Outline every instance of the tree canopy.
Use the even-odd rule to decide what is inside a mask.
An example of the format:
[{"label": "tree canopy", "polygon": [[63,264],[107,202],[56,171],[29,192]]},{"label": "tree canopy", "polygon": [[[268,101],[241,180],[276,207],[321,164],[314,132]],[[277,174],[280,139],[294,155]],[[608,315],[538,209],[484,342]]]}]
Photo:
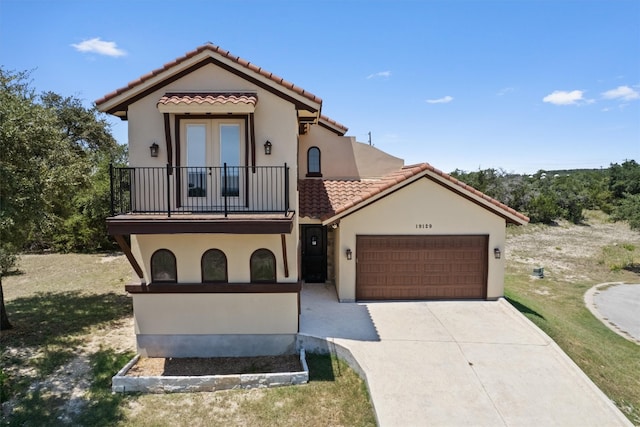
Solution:
[{"label": "tree canopy", "polygon": [[559,219],[565,219],[579,224],[584,218],[583,213],[584,209],[600,210],[612,214],[612,219],[628,221],[631,228],[640,230],[640,164],[633,160],[628,160],[620,164],[614,163],[607,169],[560,171],[539,171],[535,174],[529,175],[510,174],[500,170],[490,169],[468,172],[457,170],[452,173],[453,176],[492,197],[529,216],[532,222],[551,223]]},{"label": "tree canopy", "polygon": [[105,232],[105,221],[109,208],[109,162],[124,163],[127,149],[117,144],[111,135],[107,121],[95,108],[85,108],[79,99],[48,92],[38,95],[30,86],[29,73],[8,71],[0,67],[0,140],[2,144],[0,163],[0,297],[2,301],[2,327],[8,326],[2,295],[1,278],[14,267],[16,254],[26,249],[48,249],[60,251],[94,251],[113,247]]}]

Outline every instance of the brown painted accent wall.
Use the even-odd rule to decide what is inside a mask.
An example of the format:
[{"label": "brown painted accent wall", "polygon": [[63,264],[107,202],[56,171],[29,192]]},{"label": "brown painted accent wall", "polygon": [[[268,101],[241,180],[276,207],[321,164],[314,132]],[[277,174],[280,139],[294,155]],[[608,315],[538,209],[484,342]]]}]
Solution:
[{"label": "brown painted accent wall", "polygon": [[253,167],[253,172],[256,173],[256,154],[255,131],[255,127],[254,123],[255,119],[254,113],[249,113],[249,130],[248,134],[250,139],[251,153],[251,164]]},{"label": "brown painted accent wall", "polygon": [[126,241],[123,235],[114,235],[114,238],[120,247],[127,258],[129,262],[139,278],[142,279],[144,277],[142,269],[133,255],[131,249],[129,245]]},{"label": "brown painted accent wall", "polygon": [[287,254],[286,245],[286,238],[285,234],[281,234],[281,238],[282,252],[284,267],[284,273],[285,277],[289,278],[289,271]]},{"label": "brown painted accent wall", "polygon": [[164,125],[165,139],[167,155],[167,162],[170,166],[174,166],[173,163],[173,152],[171,135],[170,120],[170,116],[168,113],[164,113]]},{"label": "brown painted accent wall", "polygon": [[289,293],[300,292],[301,288],[301,282],[296,283],[258,283],[242,283],[220,284],[184,283],[176,284],[152,283],[148,285],[142,284],[130,284],[125,286],[125,290],[130,293],[152,293],[156,294],[169,293],[223,293],[227,294],[240,293]]},{"label": "brown painted accent wall", "polygon": [[336,235],[335,231],[329,226],[327,229],[327,280],[335,284],[335,259],[334,255],[335,245],[335,239]]},{"label": "brown painted accent wall", "polygon": [[158,218],[145,220],[135,219],[128,220],[111,218],[107,219],[107,232],[111,235],[152,234],[213,233],[240,234],[290,234],[293,228],[293,217],[284,217],[279,220],[265,220],[261,221],[249,220],[204,220],[190,217],[184,218],[173,217],[168,219],[158,216]]}]

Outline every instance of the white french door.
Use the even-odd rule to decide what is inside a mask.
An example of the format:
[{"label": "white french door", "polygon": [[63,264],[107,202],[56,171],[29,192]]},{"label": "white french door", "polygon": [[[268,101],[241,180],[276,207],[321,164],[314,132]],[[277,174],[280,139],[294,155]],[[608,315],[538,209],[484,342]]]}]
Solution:
[{"label": "white french door", "polygon": [[181,121],[182,140],[186,142],[181,149],[184,160],[182,165],[187,167],[181,169],[183,207],[195,210],[217,210],[226,203],[230,203],[235,206],[240,206],[243,195],[242,183],[243,175],[242,161],[244,153],[245,132],[243,119],[190,119]]}]

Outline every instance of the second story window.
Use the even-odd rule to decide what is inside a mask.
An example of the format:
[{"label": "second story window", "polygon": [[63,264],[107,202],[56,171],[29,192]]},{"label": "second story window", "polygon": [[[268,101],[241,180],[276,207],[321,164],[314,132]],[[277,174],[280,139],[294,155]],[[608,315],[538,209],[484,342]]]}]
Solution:
[{"label": "second story window", "polygon": [[307,153],[307,177],[322,177],[321,168],[321,155],[319,147],[310,147]]},{"label": "second story window", "polygon": [[177,283],[177,276],[176,257],[170,250],[164,249],[156,250],[151,257],[151,278],[152,282]]}]

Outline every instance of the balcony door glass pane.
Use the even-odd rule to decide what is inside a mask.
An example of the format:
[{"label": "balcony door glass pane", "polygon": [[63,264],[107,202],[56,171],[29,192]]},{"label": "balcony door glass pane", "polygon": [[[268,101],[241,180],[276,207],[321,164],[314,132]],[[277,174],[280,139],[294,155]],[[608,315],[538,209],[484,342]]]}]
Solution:
[{"label": "balcony door glass pane", "polygon": [[239,196],[239,176],[240,154],[240,126],[236,124],[220,124],[220,153],[221,165],[227,164],[226,177],[226,187],[225,184],[225,170],[222,171],[221,187],[223,196]]},{"label": "balcony door glass pane", "polygon": [[188,197],[206,197],[206,171],[205,167],[206,153],[206,125],[202,124],[195,124],[186,126],[187,144]]}]

